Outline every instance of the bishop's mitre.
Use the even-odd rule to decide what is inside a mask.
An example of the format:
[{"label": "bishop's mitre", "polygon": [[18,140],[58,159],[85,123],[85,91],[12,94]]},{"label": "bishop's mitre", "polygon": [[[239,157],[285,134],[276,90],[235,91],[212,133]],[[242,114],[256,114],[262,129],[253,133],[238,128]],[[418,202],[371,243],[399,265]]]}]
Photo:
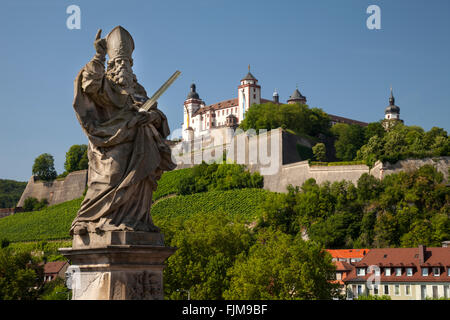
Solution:
[{"label": "bishop's mitre", "polygon": [[134,49],[134,42],[132,37],[128,31],[121,26],[116,26],[106,37],[106,50],[111,62],[117,58],[127,58],[132,60],[132,53]]}]

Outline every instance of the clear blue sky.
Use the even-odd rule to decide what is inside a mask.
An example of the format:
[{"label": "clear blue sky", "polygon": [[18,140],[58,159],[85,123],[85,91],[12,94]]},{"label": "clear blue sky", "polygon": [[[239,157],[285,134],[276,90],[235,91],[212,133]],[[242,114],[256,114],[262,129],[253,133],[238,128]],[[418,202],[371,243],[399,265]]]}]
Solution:
[{"label": "clear blue sky", "polygon": [[[208,104],[237,96],[238,81],[246,74],[248,64],[262,87],[262,97],[270,99],[274,88],[278,89],[282,102],[287,99],[297,84],[311,107],[319,107],[329,113],[368,122],[380,120],[388,103],[389,85],[393,85],[396,102],[407,125],[418,125],[427,130],[436,125],[450,131],[450,0],[407,0],[385,1],[346,0],[244,1],[224,0],[104,1],[38,1],[2,0],[0,4],[1,71],[0,78],[0,178],[26,181],[30,177],[33,161],[39,154],[48,153],[54,155],[56,171],[62,173],[66,153],[71,145],[87,143],[72,109],[73,82],[78,71],[94,55],[93,42],[97,29],[102,28],[104,37],[115,25],[123,25],[135,39],[134,71],[150,95],[177,69],[183,73],[159,101],[159,106],[167,115],[172,130],[181,126],[183,102],[191,84],[195,80],[200,97]],[[368,30],[366,26],[366,9],[371,3],[381,7],[381,30]],[[66,7],[76,3],[81,9],[81,30],[66,29]]]}]

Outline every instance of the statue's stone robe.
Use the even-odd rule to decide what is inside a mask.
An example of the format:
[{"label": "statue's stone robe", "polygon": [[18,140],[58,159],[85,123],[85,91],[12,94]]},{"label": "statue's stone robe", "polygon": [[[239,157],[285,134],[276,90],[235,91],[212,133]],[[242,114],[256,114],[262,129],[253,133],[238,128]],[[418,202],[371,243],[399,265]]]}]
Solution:
[{"label": "statue's stone robe", "polygon": [[95,58],[79,72],[74,84],[75,94],[73,105],[78,119],[89,140],[88,153],[89,164],[88,177],[88,190],[71,228],[71,234],[76,233],[81,229],[90,232],[99,232],[119,230],[150,231],[158,231],[151,221],[150,210],[152,199],[152,194],[163,171],[173,170],[175,166],[171,159],[171,152],[164,140],[169,134],[167,119],[163,113],[155,108],[151,109],[162,117],[161,124],[157,127],[149,124],[137,125],[136,121],[142,117],[137,110],[137,101],[148,99],[143,87],[136,83],[133,94],[128,93],[105,76],[104,63]]}]

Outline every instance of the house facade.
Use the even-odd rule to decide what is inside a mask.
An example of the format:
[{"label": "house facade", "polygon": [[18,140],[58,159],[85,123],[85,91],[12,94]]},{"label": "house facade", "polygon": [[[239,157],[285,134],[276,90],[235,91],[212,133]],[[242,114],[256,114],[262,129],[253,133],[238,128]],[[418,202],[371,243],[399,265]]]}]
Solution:
[{"label": "house facade", "polygon": [[363,259],[355,264],[355,268],[350,272],[344,280],[346,288],[347,298],[356,298],[362,295],[386,295],[390,296],[392,300],[418,300],[446,298],[450,298],[450,247],[438,247],[428,248],[425,246],[421,245],[416,248],[394,248],[372,249],[365,255]]}]

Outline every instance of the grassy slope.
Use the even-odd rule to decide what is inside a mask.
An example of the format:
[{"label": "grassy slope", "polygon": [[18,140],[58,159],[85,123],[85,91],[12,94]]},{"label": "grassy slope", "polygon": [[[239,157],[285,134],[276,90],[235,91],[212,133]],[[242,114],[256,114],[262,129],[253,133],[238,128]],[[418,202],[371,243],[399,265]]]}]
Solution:
[{"label": "grassy slope", "polygon": [[68,233],[71,223],[75,217],[78,210],[81,204],[81,198],[52,206],[40,211],[18,213],[10,216],[6,217],[0,219],[0,238],[6,238],[12,241],[28,241],[48,239],[62,239],[70,237]]},{"label": "grassy slope", "polygon": [[[241,217],[247,220],[251,220],[258,216],[258,207],[270,191],[259,189],[239,189],[241,190],[215,191],[163,199],[152,207],[152,215],[157,223],[158,219],[177,217],[181,215],[186,216],[200,212],[211,212],[224,211],[235,217]],[[40,211],[19,213],[0,219],[0,239],[5,238],[15,242],[20,241],[33,241],[59,239],[68,239],[70,226],[81,204],[81,199],[74,200],[52,206]],[[159,183],[158,191],[155,195],[156,199],[168,194],[175,193],[177,181],[183,176],[187,174],[189,169],[165,173]]]},{"label": "grassy slope", "polygon": [[225,191],[214,191],[184,196],[179,196],[162,200],[155,205],[152,209],[152,216],[155,217],[155,223],[159,217],[167,217],[188,216],[200,212],[212,212],[223,211],[235,217],[239,216],[248,220],[256,218],[259,214],[258,206],[266,197],[271,192],[261,189],[236,189]]}]

